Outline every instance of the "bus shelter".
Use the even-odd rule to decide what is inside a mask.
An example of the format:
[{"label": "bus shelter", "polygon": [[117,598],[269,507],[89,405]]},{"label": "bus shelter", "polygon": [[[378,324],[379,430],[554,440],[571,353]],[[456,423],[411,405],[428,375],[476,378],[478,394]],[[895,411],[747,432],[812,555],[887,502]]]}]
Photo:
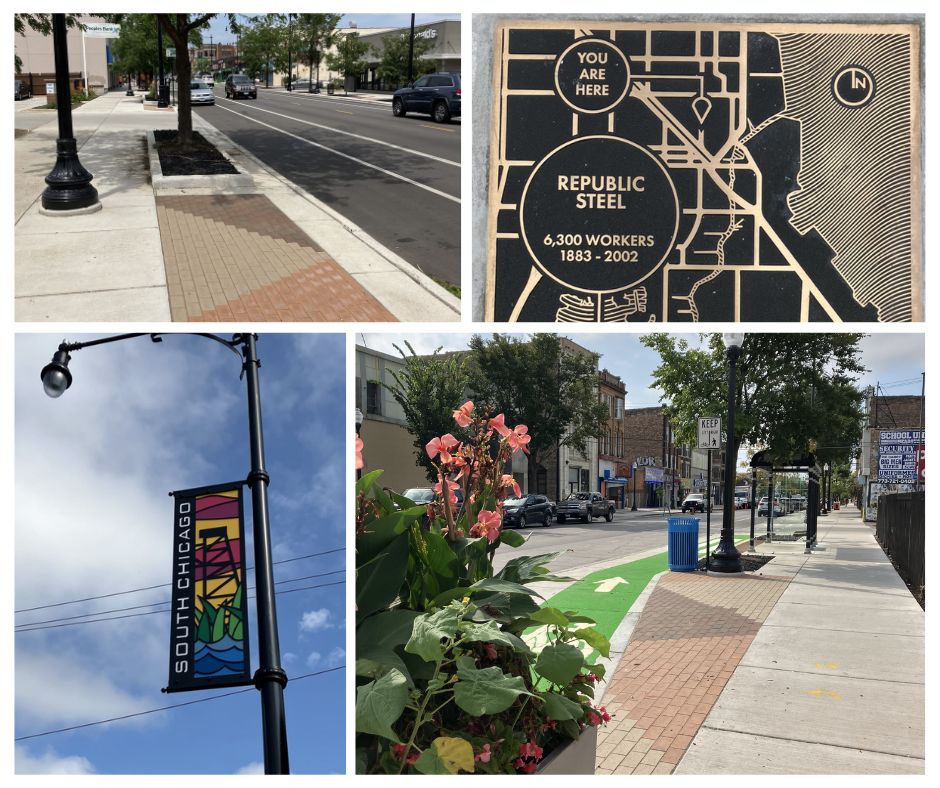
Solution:
[{"label": "bus shelter", "polygon": [[[758,511],[757,488],[757,472],[762,471],[768,475],[766,542],[775,541],[774,520],[777,516],[781,522],[789,518],[789,524],[802,523],[802,512],[805,512],[805,528],[787,529],[787,536],[782,538],[791,540],[803,536],[808,550],[815,546],[817,540],[821,469],[814,454],[809,452],[805,456],[781,460],[768,450],[756,452],[751,461],[751,544],[754,545],[755,521]],[[790,494],[782,501],[775,487],[775,477],[781,474],[797,474],[806,476],[806,495],[794,496]]]}]

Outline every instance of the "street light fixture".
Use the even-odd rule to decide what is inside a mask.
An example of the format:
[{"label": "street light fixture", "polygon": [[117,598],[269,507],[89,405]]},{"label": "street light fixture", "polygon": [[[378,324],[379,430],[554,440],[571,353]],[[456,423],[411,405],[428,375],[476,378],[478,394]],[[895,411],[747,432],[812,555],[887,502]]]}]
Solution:
[{"label": "street light fixture", "polygon": [[719,543],[712,555],[711,570],[717,573],[729,574],[742,573],[740,554],[734,543],[734,511],[733,502],[736,461],[734,455],[736,363],[741,353],[744,339],[744,333],[727,333],[722,335],[729,363],[728,370],[728,418],[725,465],[725,484],[723,500],[723,521]]},{"label": "street light fixture", "polygon": [[[265,468],[259,378],[260,361],[257,354],[255,334],[234,334],[230,341],[212,333],[190,334],[210,339],[225,346],[239,358],[247,385],[249,438],[251,466],[247,479],[252,495],[252,530],[254,543],[259,655],[259,667],[252,680],[261,697],[265,774],[289,774],[289,767],[283,690],[289,680],[280,663],[267,493],[270,478]],[[50,362],[43,368],[41,375],[44,391],[50,397],[57,398],[70,387],[73,379],[68,367],[72,352],[94,346],[145,336],[149,336],[153,342],[161,342],[164,335],[135,333],[111,336],[85,342],[61,343]]]}]

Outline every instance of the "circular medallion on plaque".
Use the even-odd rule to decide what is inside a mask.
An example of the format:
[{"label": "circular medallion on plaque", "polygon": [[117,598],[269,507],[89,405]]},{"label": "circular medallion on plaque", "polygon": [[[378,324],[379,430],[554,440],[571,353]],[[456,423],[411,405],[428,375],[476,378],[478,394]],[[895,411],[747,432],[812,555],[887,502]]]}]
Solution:
[{"label": "circular medallion on plaque", "polygon": [[563,51],[556,60],[554,77],[556,90],[563,101],[577,111],[585,113],[600,113],[608,111],[618,105],[627,94],[630,82],[630,70],[628,60],[621,50],[611,42],[603,39],[588,38],[578,40]]},{"label": "circular medallion on plaque", "polygon": [[614,292],[642,281],[661,265],[672,248],[678,228],[679,206],[675,185],[659,159],[637,144],[618,137],[592,136],[575,139],[556,148],[535,166],[524,188],[519,211],[522,239],[535,262],[546,275],[566,286],[585,292]]}]

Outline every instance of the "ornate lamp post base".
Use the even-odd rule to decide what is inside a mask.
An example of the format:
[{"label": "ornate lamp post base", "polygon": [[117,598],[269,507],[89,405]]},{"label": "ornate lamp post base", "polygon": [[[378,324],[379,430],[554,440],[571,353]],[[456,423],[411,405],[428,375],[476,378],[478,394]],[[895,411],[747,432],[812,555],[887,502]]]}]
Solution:
[{"label": "ornate lamp post base", "polygon": [[48,215],[62,215],[66,212],[73,215],[77,213],[89,213],[101,209],[97,191],[91,184],[93,177],[82,165],[78,157],[76,140],[72,137],[57,139],[57,159],[52,171],[45,178],[47,185],[41,199],[42,212]]}]

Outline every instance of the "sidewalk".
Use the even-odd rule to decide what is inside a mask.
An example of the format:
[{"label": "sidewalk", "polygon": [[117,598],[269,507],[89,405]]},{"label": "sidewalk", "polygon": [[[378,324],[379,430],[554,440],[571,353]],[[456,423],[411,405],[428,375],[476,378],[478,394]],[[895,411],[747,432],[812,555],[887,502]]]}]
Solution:
[{"label": "sidewalk", "polygon": [[459,300],[338,214],[269,169],[194,114],[194,126],[228,155],[243,176],[208,176],[197,186],[153,178],[146,142],[147,129],[175,129],[176,112],[144,110],[140,100],[116,90],[73,111],[73,123],[82,163],[94,176],[103,210],[83,216],[52,217],[39,214],[39,199],[54,158],[57,123],[54,111],[25,109],[17,114],[17,127],[33,128],[15,141],[15,176],[16,320],[23,321],[322,321],[459,320]]},{"label": "sidewalk", "polygon": [[597,774],[793,774],[923,774],[925,757],[924,614],[874,540],[873,531],[852,507],[819,519],[820,550],[805,556],[803,543],[760,545],[757,550],[776,556],[757,573],[729,578],[666,572],[649,594],[621,660],[609,678],[603,701],[615,719],[598,733]]}]

